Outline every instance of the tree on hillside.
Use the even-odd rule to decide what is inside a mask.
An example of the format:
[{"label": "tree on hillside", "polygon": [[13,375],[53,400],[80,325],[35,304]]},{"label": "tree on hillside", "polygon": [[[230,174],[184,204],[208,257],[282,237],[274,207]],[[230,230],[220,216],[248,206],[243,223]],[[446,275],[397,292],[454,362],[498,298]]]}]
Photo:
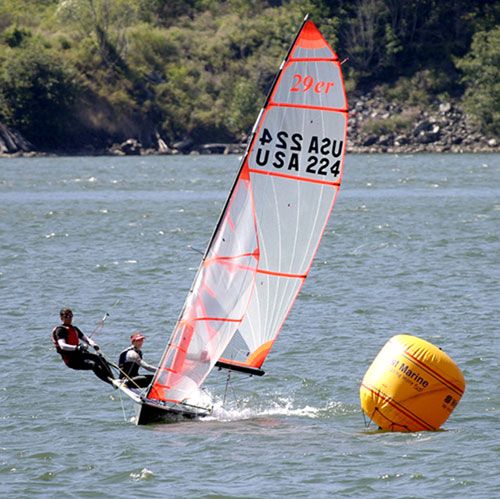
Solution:
[{"label": "tree on hillside", "polygon": [[62,62],[46,51],[36,45],[24,50],[15,49],[15,55],[4,68],[0,76],[0,103],[3,103],[3,114],[8,124],[14,126],[32,142],[41,149],[62,146],[61,142],[69,135],[68,125],[71,121],[72,110],[76,89],[71,76]]},{"label": "tree on hillside", "polygon": [[138,10],[137,3],[132,0],[61,0],[57,11],[60,19],[79,29],[81,38],[86,38],[89,34],[93,34],[98,51],[104,63],[110,68],[127,69],[123,56],[127,46],[126,29],[138,19]]},{"label": "tree on hillside", "polygon": [[474,34],[471,50],[464,58],[457,60],[457,67],[463,71],[463,81],[466,86],[464,98],[464,104],[468,112],[481,124],[484,131],[500,135],[500,26],[490,31],[482,31]]}]

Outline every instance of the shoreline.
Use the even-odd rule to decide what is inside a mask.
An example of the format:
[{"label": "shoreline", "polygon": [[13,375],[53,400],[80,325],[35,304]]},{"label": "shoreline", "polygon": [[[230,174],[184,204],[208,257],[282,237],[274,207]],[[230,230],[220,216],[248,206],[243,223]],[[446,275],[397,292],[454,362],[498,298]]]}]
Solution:
[{"label": "shoreline", "polygon": [[[117,154],[106,150],[93,152],[83,151],[70,151],[48,152],[32,151],[26,152],[4,153],[0,153],[0,159],[32,158],[55,157],[107,157],[156,156],[186,156],[219,155],[241,155],[245,153],[245,148],[239,149],[231,146],[232,152],[218,152],[212,153],[193,151],[186,153],[177,152],[167,153],[151,150],[145,150],[133,155]],[[408,155],[419,154],[500,154],[500,147],[477,147],[467,148],[461,147],[423,148],[418,146],[414,147],[387,147],[381,148],[357,146],[350,147],[348,146],[345,154],[354,155],[379,154]]]},{"label": "shoreline", "polygon": [[[73,156],[78,157],[115,157],[138,156],[177,156],[210,155],[244,155],[246,148],[246,144],[202,144],[188,152],[172,149],[166,151],[138,148],[132,153],[124,153],[115,147],[107,149],[98,149],[84,148],[80,150],[38,151],[34,150],[26,151],[18,151],[10,153],[0,151],[0,159],[22,158],[57,157]],[[366,146],[352,143],[348,140],[346,154],[437,154],[441,153],[458,154],[500,154],[500,147],[496,142],[491,144],[474,144],[470,145],[458,144],[407,144],[399,146],[389,145],[385,146],[373,145]]]},{"label": "shoreline", "polygon": [[[354,97],[348,118],[347,143],[346,154],[394,154],[449,153],[459,154],[472,153],[500,153],[500,138],[491,133],[485,134],[470,120],[462,108],[458,100],[435,101],[423,107],[416,105],[391,102],[373,93]],[[59,156],[126,156],[212,154],[232,154],[243,155],[246,149],[246,143],[195,143],[188,137],[170,146],[157,133],[154,139],[148,141],[155,145],[146,149],[135,137],[129,137],[122,142],[100,147],[87,144],[50,151],[39,151],[18,132],[0,123],[0,158]],[[104,136],[101,143],[105,142]]]}]

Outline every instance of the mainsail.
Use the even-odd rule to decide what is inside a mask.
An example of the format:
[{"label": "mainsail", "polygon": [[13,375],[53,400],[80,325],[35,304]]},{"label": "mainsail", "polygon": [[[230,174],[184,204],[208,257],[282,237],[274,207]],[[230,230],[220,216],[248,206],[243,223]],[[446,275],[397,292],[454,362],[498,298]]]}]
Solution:
[{"label": "mainsail", "polygon": [[252,132],[252,136],[237,177],[187,298],[146,398],[152,401],[183,403],[195,400],[202,384],[216,363],[224,366],[258,371],[262,366],[307,276],[340,187],[346,143],[347,103],[339,59],[311,20],[305,19],[282,65]]}]

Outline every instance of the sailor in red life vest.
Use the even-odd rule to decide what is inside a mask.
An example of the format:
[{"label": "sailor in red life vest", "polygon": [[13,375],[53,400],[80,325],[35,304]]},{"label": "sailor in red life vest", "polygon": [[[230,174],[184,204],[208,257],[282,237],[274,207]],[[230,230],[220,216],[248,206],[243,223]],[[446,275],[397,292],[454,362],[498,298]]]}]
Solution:
[{"label": "sailor in red life vest", "polygon": [[61,356],[67,367],[77,370],[92,370],[102,380],[108,383],[112,384],[113,374],[105,359],[100,355],[88,352],[88,347],[91,346],[98,352],[100,347],[93,340],[89,338],[77,327],[72,324],[73,314],[70,309],[66,308],[60,310],[60,316],[62,324],[54,328],[52,332],[52,339],[57,351]]},{"label": "sailor in red life vest", "polygon": [[148,386],[151,382],[153,378],[153,375],[139,375],[139,368],[142,367],[151,372],[156,372],[156,368],[150,365],[143,360],[143,355],[141,349],[145,338],[138,330],[131,335],[131,345],[120,353],[118,364],[120,371],[120,378],[122,379],[127,378],[126,385],[131,388],[138,387],[143,388]]}]

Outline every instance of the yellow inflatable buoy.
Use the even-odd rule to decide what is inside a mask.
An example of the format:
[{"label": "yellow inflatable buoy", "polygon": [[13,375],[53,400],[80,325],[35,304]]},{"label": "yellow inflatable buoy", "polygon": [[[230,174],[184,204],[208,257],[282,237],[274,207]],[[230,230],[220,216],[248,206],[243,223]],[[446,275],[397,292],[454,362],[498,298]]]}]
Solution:
[{"label": "yellow inflatable buoy", "polygon": [[427,341],[408,335],[397,335],[390,339],[381,350],[364,376],[360,389],[361,406],[365,414],[382,429],[396,431],[410,431],[437,430],[448,418],[460,400],[465,390],[465,382],[462,372],[448,355]]}]

